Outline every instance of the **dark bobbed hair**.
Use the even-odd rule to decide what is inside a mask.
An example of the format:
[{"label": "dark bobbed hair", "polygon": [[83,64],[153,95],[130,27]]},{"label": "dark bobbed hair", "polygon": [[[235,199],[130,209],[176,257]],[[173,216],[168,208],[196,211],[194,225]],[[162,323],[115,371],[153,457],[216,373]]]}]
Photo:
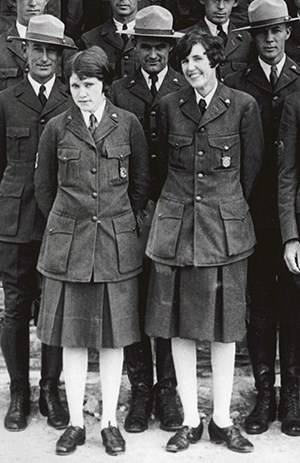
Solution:
[{"label": "dark bobbed hair", "polygon": [[219,37],[217,37],[207,33],[204,33],[196,29],[194,29],[187,33],[178,41],[174,52],[179,64],[190,54],[193,46],[197,44],[201,44],[205,50],[207,57],[212,68],[216,67],[218,65],[224,61],[224,49],[223,40]]},{"label": "dark bobbed hair", "polygon": [[73,73],[77,75],[80,80],[90,77],[94,77],[103,82],[103,92],[106,94],[113,80],[113,69],[111,65],[108,60],[107,56],[103,49],[97,46],[93,46],[83,51],[81,51],[71,56],[67,64],[66,74],[68,79],[70,78]]}]

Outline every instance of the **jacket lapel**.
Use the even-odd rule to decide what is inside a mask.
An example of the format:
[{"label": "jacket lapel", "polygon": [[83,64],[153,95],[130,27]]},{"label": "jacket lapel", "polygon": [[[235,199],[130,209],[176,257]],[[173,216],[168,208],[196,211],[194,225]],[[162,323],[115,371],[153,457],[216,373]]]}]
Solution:
[{"label": "jacket lapel", "polygon": [[271,88],[270,83],[267,78],[258,61],[257,61],[251,65],[247,70],[246,72],[246,76],[249,82],[262,89],[269,93],[271,93]]},{"label": "jacket lapel", "polygon": [[232,33],[232,30],[236,28],[235,27],[230,21],[228,31],[228,38],[227,43],[225,49],[225,56],[227,57],[234,52],[237,48],[241,46],[243,39],[242,35],[237,33]]},{"label": "jacket lapel", "polygon": [[202,117],[200,121],[200,126],[206,125],[208,123],[217,118],[225,112],[230,105],[230,100],[228,92],[226,87],[222,84],[218,82],[218,87],[207,109]]},{"label": "jacket lapel", "polygon": [[136,71],[134,78],[130,81],[128,82],[127,87],[130,92],[134,95],[148,104],[151,105],[152,103],[153,98],[151,93],[142,74],[140,69]]},{"label": "jacket lapel", "polygon": [[183,114],[194,122],[198,125],[200,121],[201,118],[199,109],[197,104],[195,95],[194,90],[192,87],[188,87],[188,88],[183,90],[180,95],[179,105]]},{"label": "jacket lapel", "polygon": [[[124,49],[124,43],[120,35],[116,32],[116,28],[112,18],[105,23],[104,22],[101,33],[107,43],[109,43],[115,48],[122,50]],[[127,44],[130,49],[130,45],[129,42],[131,42],[131,46],[133,46],[131,40],[129,40]]]},{"label": "jacket lapel", "polygon": [[178,78],[177,77],[175,71],[171,68],[169,67],[166,75],[158,91],[158,92],[153,101],[152,104],[153,107],[159,104],[160,101],[162,97],[181,88],[181,85]]},{"label": "jacket lapel", "polygon": [[280,74],[278,81],[275,88],[275,93],[279,92],[281,90],[285,87],[289,85],[299,78],[300,72],[300,68],[288,57],[286,57],[286,60],[281,73]]},{"label": "jacket lapel", "polygon": [[65,88],[57,78],[56,79],[51,92],[46,104],[42,110],[42,115],[45,115],[52,111],[58,106],[62,104],[71,97],[68,94]]},{"label": "jacket lapel", "polygon": [[41,104],[27,78],[26,78],[15,87],[15,96],[25,105],[29,107],[33,110],[39,113],[41,113],[41,108],[42,110]]},{"label": "jacket lapel", "polygon": [[[23,68],[26,63],[26,59],[22,48],[22,42],[20,41],[7,39],[7,49],[13,54],[14,58],[18,64],[19,66]],[[7,31],[7,36],[19,36],[19,34],[15,25],[14,24],[8,32]]]},{"label": "jacket lapel", "polygon": [[118,115],[115,111],[115,109],[111,102],[107,100],[103,115],[101,120],[95,132],[94,137],[96,144],[108,135],[116,128],[117,128],[118,122]]}]

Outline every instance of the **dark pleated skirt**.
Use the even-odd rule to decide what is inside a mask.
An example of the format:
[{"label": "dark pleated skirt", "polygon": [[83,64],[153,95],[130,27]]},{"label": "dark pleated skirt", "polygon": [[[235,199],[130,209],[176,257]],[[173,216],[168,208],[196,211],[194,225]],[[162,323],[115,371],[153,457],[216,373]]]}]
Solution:
[{"label": "dark pleated skirt", "polygon": [[37,330],[37,334],[43,343],[50,345],[70,347],[92,347],[97,349],[106,348],[122,347],[140,341],[140,333],[138,313],[138,277],[127,280],[114,283],[72,283],[55,280],[48,278],[43,278],[42,297]]},{"label": "dark pleated skirt", "polygon": [[148,335],[158,337],[168,338],[177,337],[194,340],[217,342],[235,342],[240,341],[244,338],[246,330],[246,297],[247,259],[227,265],[216,267],[173,267],[152,262],[147,303],[145,330]]}]

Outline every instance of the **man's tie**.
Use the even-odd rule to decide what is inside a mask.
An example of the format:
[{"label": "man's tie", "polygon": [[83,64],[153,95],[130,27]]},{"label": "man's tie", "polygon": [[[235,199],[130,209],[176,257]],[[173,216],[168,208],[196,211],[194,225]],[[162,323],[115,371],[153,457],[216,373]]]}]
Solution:
[{"label": "man's tie", "polygon": [[276,65],[272,65],[271,67],[270,78],[270,82],[272,90],[273,92],[275,88],[278,80],[277,67]]},{"label": "man's tie", "polygon": [[217,32],[218,30],[217,36],[221,38],[223,40],[224,46],[224,47],[226,46],[228,37],[221,24],[217,25]]},{"label": "man's tie", "polygon": [[42,106],[44,107],[47,101],[47,99],[44,92],[45,92],[46,89],[44,85],[41,85],[39,91],[38,98]]},{"label": "man's tie", "polygon": [[[124,43],[124,45],[125,47],[129,39],[129,36],[125,34],[121,34],[122,39]],[[122,27],[122,30],[127,30],[128,28],[127,24],[125,22]]]},{"label": "man's tie", "polygon": [[92,137],[93,136],[98,125],[98,122],[96,116],[94,114],[90,114],[89,118],[90,122],[89,127],[88,127],[90,132],[91,132]]},{"label": "man's tie", "polygon": [[150,76],[149,74],[151,81],[151,85],[150,90],[153,97],[153,100],[157,94],[158,91],[157,90],[156,84],[158,80],[158,78],[157,74],[151,74]]},{"label": "man's tie", "polygon": [[205,99],[202,99],[202,97],[199,101],[198,105],[202,116],[203,116],[206,110],[206,103]]}]

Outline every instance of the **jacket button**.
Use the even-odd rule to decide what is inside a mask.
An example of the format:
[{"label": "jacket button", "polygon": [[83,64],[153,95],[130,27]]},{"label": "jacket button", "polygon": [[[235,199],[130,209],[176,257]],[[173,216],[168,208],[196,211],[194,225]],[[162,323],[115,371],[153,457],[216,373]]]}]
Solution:
[{"label": "jacket button", "polygon": [[201,133],[205,132],[205,128],[203,127],[202,126],[199,130],[200,134]]},{"label": "jacket button", "polygon": [[96,168],[92,168],[91,171],[92,174],[96,174],[97,173],[97,169]]},{"label": "jacket button", "polygon": [[197,154],[200,156],[203,156],[204,155],[204,151],[200,150],[199,150]]},{"label": "jacket button", "polygon": [[152,110],[154,111],[151,111],[151,114],[150,112],[151,116],[156,116],[156,111]]},{"label": "jacket button", "polygon": [[279,98],[279,97],[275,95],[273,98],[273,101],[277,101]]},{"label": "jacket button", "polygon": [[156,157],[156,154],[152,154],[151,157],[152,159],[156,159],[157,155]]},{"label": "jacket button", "polygon": [[124,60],[128,61],[126,60],[129,60],[129,56],[128,55],[124,55],[123,59],[124,57]]},{"label": "jacket button", "polygon": [[52,234],[54,230],[52,229],[54,228],[50,228],[49,231],[50,234]]},{"label": "jacket button", "polygon": [[97,222],[97,216],[93,216],[91,220],[94,222]]},{"label": "jacket button", "polygon": [[97,198],[98,194],[97,196],[97,192],[93,192],[92,195],[93,198]]},{"label": "jacket button", "polygon": [[46,122],[46,120],[45,119],[41,119],[40,122],[41,124],[45,124]]},{"label": "jacket button", "polygon": [[204,177],[203,173],[199,173],[197,174],[198,178],[203,178]]},{"label": "jacket button", "polygon": [[156,132],[152,132],[151,135],[152,138],[155,138],[156,136]]},{"label": "jacket button", "polygon": [[197,195],[195,198],[198,203],[201,199],[202,199],[200,195]]}]

